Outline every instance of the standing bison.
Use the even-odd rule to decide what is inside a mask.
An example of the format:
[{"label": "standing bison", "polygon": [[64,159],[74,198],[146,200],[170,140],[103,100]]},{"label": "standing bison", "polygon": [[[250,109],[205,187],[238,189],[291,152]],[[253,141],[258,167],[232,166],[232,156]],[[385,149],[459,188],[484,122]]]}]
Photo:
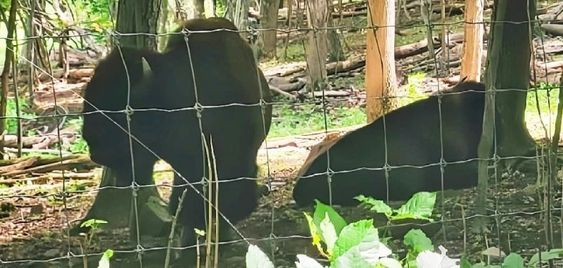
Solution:
[{"label": "standing bison", "polygon": [[[400,108],[369,124],[345,135],[338,140],[327,144],[314,156],[310,156],[298,175],[298,180],[292,195],[299,206],[312,205],[315,199],[328,203],[347,205],[356,204],[354,197],[362,194],[384,200],[406,200],[418,191],[435,191],[443,189],[459,189],[475,186],[477,182],[477,149],[481,134],[484,105],[484,85],[474,82],[464,82],[447,91],[441,96],[435,95]],[[331,174],[330,189],[327,174]],[[441,167],[444,167],[443,181]]]},{"label": "standing bison", "polygon": [[[83,137],[88,143],[92,160],[115,171],[118,186],[131,186],[134,179],[139,186],[153,184],[152,172],[154,163],[161,157],[180,173],[175,178],[169,205],[171,214],[175,212],[183,191],[187,189],[178,221],[183,225],[183,245],[194,243],[193,229],[205,227],[205,203],[201,196],[203,192],[202,178],[210,178],[204,140],[213,147],[217,171],[216,178],[221,181],[219,193],[219,210],[229,221],[236,222],[248,216],[256,206],[256,183],[257,167],[256,162],[257,152],[269,130],[271,119],[271,97],[267,82],[256,64],[250,47],[238,34],[234,25],[225,19],[214,18],[190,20],[184,26],[185,32],[172,36],[165,51],[160,53],[128,48],[116,48],[95,68],[95,74],[85,90]],[[223,222],[220,227],[229,226]]]}]

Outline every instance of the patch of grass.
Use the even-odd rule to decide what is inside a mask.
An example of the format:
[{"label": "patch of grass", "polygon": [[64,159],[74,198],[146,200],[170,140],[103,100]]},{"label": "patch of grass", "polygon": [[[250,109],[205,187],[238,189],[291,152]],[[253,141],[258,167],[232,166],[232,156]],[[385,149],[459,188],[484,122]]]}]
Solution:
[{"label": "patch of grass", "polygon": [[[537,114],[539,103],[539,110],[542,114],[552,112],[552,113],[556,112],[558,100],[558,86],[552,84],[542,83],[535,88],[530,88],[530,89],[527,95],[526,110],[528,112],[532,112]],[[535,100],[537,96],[537,101]]]},{"label": "patch of grass", "polygon": [[422,99],[427,98],[427,95],[420,93],[420,89],[422,86],[426,78],[426,74],[423,72],[416,72],[408,75],[408,83],[405,87],[407,97],[403,98],[399,98],[399,106],[401,107]]},{"label": "patch of grass", "polygon": [[286,51],[284,43],[281,43],[280,47],[276,50],[277,58],[281,62],[282,62],[305,61],[305,55],[304,51],[303,44],[300,39],[299,41],[290,42],[287,47],[287,53]]},{"label": "patch of grass", "polygon": [[[14,98],[9,98],[7,101],[7,105],[6,109],[7,113],[6,126],[6,130],[8,134],[17,134],[17,125],[18,123],[16,109],[16,103]],[[25,112],[30,110],[29,105],[23,98],[20,98],[19,101],[20,115],[22,120],[21,121],[23,124],[27,120],[32,120],[37,116],[33,113]],[[27,136],[31,136],[35,133],[23,133]]]},{"label": "patch of grass", "polygon": [[[301,104],[297,105],[285,104],[276,106],[273,113],[275,113],[269,135],[271,137],[278,137],[302,134],[321,130],[325,129],[325,118],[322,106],[313,104]],[[338,128],[362,124],[366,122],[365,112],[360,107],[351,107],[351,108],[340,106],[328,108],[326,120],[328,129]]]}]

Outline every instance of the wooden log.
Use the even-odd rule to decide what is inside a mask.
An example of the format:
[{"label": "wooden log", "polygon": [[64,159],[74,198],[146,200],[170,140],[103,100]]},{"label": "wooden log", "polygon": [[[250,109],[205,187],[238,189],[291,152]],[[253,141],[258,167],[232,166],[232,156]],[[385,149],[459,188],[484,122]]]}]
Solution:
[{"label": "wooden log", "polygon": [[544,31],[553,35],[559,36],[563,36],[563,24],[542,24],[541,27]]},{"label": "wooden log", "polygon": [[39,157],[28,157],[30,158],[25,158],[15,159],[18,160],[13,163],[13,164],[1,166],[0,169],[0,173],[10,172],[11,171],[24,169],[33,165],[37,162],[38,158]]},{"label": "wooden log", "polygon": [[[76,180],[84,180],[91,179],[95,177],[95,172],[79,173],[67,171],[64,173],[64,177],[62,173],[49,173],[45,174],[35,177],[26,177],[18,178],[4,179],[0,180],[0,184],[8,185],[12,185],[20,183],[25,183],[42,181],[55,180],[67,179]],[[96,182],[91,182],[94,183]]]},{"label": "wooden log", "polygon": [[13,176],[27,173],[36,172],[49,172],[55,170],[67,169],[71,168],[82,167],[94,167],[99,166],[91,161],[90,158],[84,155],[78,155],[77,157],[50,163],[36,166],[20,170],[10,171],[11,172],[0,173],[0,175],[5,176]]}]

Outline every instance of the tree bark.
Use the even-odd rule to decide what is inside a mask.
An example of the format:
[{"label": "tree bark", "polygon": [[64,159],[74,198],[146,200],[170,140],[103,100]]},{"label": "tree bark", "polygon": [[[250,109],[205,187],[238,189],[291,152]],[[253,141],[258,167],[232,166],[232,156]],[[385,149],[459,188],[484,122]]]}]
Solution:
[{"label": "tree bark", "polygon": [[319,89],[323,87],[322,85],[327,74],[326,71],[327,39],[327,30],[326,32],[329,14],[326,0],[312,0],[306,1],[307,17],[308,26],[312,29],[307,34],[306,48],[305,50],[308,69],[309,81],[309,88],[312,90]]},{"label": "tree bark", "polygon": [[[526,97],[530,79],[530,71],[532,27],[530,20],[535,18],[536,1],[532,0],[498,0],[495,4],[494,15],[494,21],[509,22],[513,23],[496,23],[491,26],[491,33],[489,43],[487,64],[485,78],[488,89],[505,90],[501,92],[497,92],[495,97],[496,119],[497,137],[498,141],[497,152],[501,157],[522,156],[536,145],[525,126],[525,119]],[[525,5],[529,2],[529,6]]]},{"label": "tree bark", "polygon": [[[241,31],[247,30],[248,26],[248,17],[249,5],[250,1],[246,0],[226,0],[226,10],[225,17],[233,22],[237,28]],[[245,32],[241,32],[241,36],[246,40],[248,34]]]},{"label": "tree bark", "polygon": [[481,23],[483,19],[484,0],[466,0],[465,24],[464,25],[465,41],[463,44],[463,52],[461,69],[460,73],[460,77],[467,77],[468,80],[480,81],[481,77],[481,71],[483,48],[483,41],[484,27]]},{"label": "tree bark", "polygon": [[158,29],[158,17],[160,13],[161,0],[149,0],[145,1],[131,0],[120,0],[118,6],[118,14],[116,26],[117,31],[122,34],[128,34],[119,37],[119,46],[130,47],[156,49],[157,40],[155,35]]},{"label": "tree bark", "polygon": [[368,123],[373,121],[397,105],[396,98],[387,98],[397,95],[394,51],[395,17],[395,13],[394,0],[368,0],[368,26],[371,27],[367,32],[366,65],[366,110]]},{"label": "tree bark", "polygon": [[[530,20],[535,18],[536,2],[532,0],[496,0],[493,9],[492,20],[499,22],[492,24],[488,43],[487,64],[485,72],[485,78],[487,94],[486,99],[481,139],[478,149],[478,157],[483,160],[479,161],[479,174],[477,203],[477,212],[486,215],[486,201],[488,186],[488,163],[493,151],[500,157],[521,156],[526,155],[535,144],[526,127],[524,117],[525,113],[527,90],[530,79],[530,69],[532,28]],[[509,160],[503,160],[505,164],[509,165]]]},{"label": "tree bark", "polygon": [[5,119],[7,103],[8,93],[9,88],[8,87],[9,76],[13,58],[14,58],[13,38],[15,34],[15,24],[18,6],[18,1],[12,0],[10,6],[10,10],[8,19],[7,30],[6,46],[4,63],[2,72],[0,75],[1,90],[0,109],[0,153],[4,153],[4,137],[6,125],[6,119]]},{"label": "tree bark", "polygon": [[263,43],[262,51],[262,55],[267,58],[272,58],[276,56],[277,32],[277,24],[279,0],[262,0],[260,10],[262,19],[261,20],[261,24],[262,28],[267,30],[261,31]]}]

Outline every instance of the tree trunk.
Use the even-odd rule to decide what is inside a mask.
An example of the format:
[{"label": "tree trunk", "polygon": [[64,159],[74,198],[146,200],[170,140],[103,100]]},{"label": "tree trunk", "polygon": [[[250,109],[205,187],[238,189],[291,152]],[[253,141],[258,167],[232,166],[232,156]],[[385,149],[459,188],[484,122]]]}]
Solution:
[{"label": "tree trunk", "polygon": [[307,34],[307,42],[305,51],[309,78],[309,87],[311,90],[320,89],[326,75],[327,36],[327,31],[326,31],[329,14],[326,0],[311,0],[306,2],[308,27],[312,28]]},{"label": "tree trunk", "polygon": [[[4,63],[2,72],[0,75],[1,90],[0,109],[0,153],[4,153],[4,137],[6,125],[6,119],[5,119],[7,103],[8,93],[9,88],[8,87],[9,76],[13,58],[14,58],[13,38],[15,34],[16,26],[16,20],[18,1],[12,0],[10,4],[10,10],[8,20],[7,29],[7,33],[5,55]],[[18,86],[14,84],[13,86]]]},{"label": "tree trunk", "polygon": [[267,58],[272,58],[276,56],[277,32],[276,30],[277,26],[279,0],[262,0],[260,10],[262,19],[261,20],[261,24],[262,28],[267,30],[261,32],[263,43],[262,51],[262,55]]},{"label": "tree trunk", "polygon": [[[496,154],[501,157],[520,156],[526,155],[535,144],[526,127],[524,119],[526,103],[527,90],[530,78],[531,40],[531,29],[530,20],[535,18],[536,2],[532,0],[498,0],[494,2],[492,21],[501,22],[492,24],[488,43],[487,64],[485,72],[485,80],[488,93],[486,99],[482,135],[478,150],[479,159],[490,159],[494,145]],[[479,164],[479,175],[477,205],[477,213],[486,214],[486,197],[488,186],[488,161],[482,160]],[[496,89],[503,90],[510,90],[500,92]],[[509,164],[507,159],[505,164]]]},{"label": "tree trunk", "polygon": [[[335,29],[331,29],[327,31],[328,45],[328,58],[330,62],[346,60],[345,59],[345,57],[337,30]],[[329,15],[328,19],[328,23],[327,23],[329,27],[333,27],[334,25],[334,19]]]},{"label": "tree trunk", "polygon": [[[131,0],[120,0],[118,6],[118,14],[116,26],[116,30],[120,33],[129,35],[119,37],[120,46],[128,47],[145,48],[156,49],[157,41],[154,34],[156,34],[158,29],[158,17],[160,13],[161,0],[149,0],[145,1]],[[144,34],[135,34],[137,33],[146,33]]]},{"label": "tree trunk", "polygon": [[[226,10],[225,17],[234,23],[237,28],[241,31],[247,30],[248,26],[248,17],[249,5],[250,1],[246,0],[226,0]],[[246,41],[248,33],[242,31],[241,35]]]},{"label": "tree trunk", "polygon": [[[366,108],[368,123],[373,121],[397,105],[396,98],[389,98],[397,95],[394,50],[394,38],[395,30],[394,26],[395,15],[394,0],[368,0],[368,27],[375,27],[367,31],[366,66]],[[388,27],[374,28],[380,26],[384,25]]]},{"label": "tree trunk", "polygon": [[[501,157],[522,156],[536,145],[525,126],[525,117],[526,99],[530,78],[531,40],[532,36],[530,20],[535,18],[536,1],[532,0],[498,0],[495,4],[493,21],[510,22],[514,23],[496,23],[491,26],[491,32],[488,50],[488,57],[485,78],[488,89],[509,89],[496,94],[495,106],[497,115],[495,124],[497,131],[496,135],[498,140],[497,151]],[[530,6],[527,6],[528,1]]]},{"label": "tree trunk", "polygon": [[481,71],[483,47],[483,41],[484,27],[481,23],[483,20],[483,16],[484,0],[466,0],[465,5],[466,9],[465,14],[465,26],[464,24],[465,41],[463,44],[463,52],[461,69],[460,73],[460,77],[467,77],[468,80],[481,81]]}]

